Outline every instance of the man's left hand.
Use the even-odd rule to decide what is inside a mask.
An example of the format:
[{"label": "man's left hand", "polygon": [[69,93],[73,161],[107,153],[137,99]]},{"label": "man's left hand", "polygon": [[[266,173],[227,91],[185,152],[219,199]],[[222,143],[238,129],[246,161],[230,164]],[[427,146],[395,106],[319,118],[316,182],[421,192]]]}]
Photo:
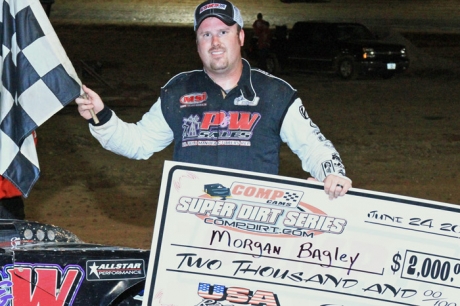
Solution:
[{"label": "man's left hand", "polygon": [[[339,176],[333,174],[329,174],[324,181],[324,189],[325,193],[329,195],[329,199],[334,199],[340,196],[344,196],[347,192],[352,186],[352,181],[349,179],[345,177]],[[309,180],[313,180],[317,180],[313,178],[309,178]]]}]

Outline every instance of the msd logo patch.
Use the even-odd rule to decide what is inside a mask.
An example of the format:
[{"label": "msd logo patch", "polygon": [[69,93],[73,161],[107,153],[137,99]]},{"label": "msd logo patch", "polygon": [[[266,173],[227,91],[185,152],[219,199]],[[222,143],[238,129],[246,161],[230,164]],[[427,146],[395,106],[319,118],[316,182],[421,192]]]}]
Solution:
[{"label": "msd logo patch", "polygon": [[145,265],[144,260],[138,259],[119,259],[117,260],[88,260],[86,264],[87,277],[87,281],[119,280],[145,278]]},{"label": "msd logo patch", "polygon": [[200,106],[204,106],[206,105],[205,101],[206,101],[208,97],[206,92],[202,92],[204,93],[192,93],[182,96],[180,99],[181,108],[186,107]]}]

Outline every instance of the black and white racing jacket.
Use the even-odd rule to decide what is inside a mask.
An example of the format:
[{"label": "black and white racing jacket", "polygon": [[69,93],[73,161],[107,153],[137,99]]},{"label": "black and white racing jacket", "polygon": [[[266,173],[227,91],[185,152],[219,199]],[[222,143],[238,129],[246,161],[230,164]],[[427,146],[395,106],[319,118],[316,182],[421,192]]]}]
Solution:
[{"label": "black and white racing jacket", "polygon": [[118,154],[135,159],[146,159],[167,146],[174,140],[174,160],[178,161],[274,174],[278,174],[280,144],[284,141],[301,160],[302,168],[321,182],[329,174],[345,176],[345,169],[338,153],[331,142],[327,140],[309,117],[295,89],[283,80],[257,69],[252,69],[247,61],[243,59],[243,72],[237,86],[227,93],[219,86],[211,80],[204,70],[198,70],[182,73],[175,76],[161,89],[161,95],[158,100],[138,123],[126,123],[120,119],[107,107],[99,113],[101,122],[97,125],[90,124],[90,131],[103,147]]}]

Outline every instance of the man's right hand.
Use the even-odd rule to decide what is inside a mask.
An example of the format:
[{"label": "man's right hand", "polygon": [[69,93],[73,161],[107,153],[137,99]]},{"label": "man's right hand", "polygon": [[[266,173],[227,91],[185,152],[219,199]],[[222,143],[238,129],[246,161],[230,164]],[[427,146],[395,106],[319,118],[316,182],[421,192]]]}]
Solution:
[{"label": "man's right hand", "polygon": [[82,85],[82,90],[86,93],[86,97],[83,95],[77,98],[75,101],[78,105],[78,110],[81,116],[87,120],[91,119],[92,117],[90,110],[92,109],[96,115],[100,111],[104,108],[104,104],[103,102],[97,93],[88,88],[84,85]]}]

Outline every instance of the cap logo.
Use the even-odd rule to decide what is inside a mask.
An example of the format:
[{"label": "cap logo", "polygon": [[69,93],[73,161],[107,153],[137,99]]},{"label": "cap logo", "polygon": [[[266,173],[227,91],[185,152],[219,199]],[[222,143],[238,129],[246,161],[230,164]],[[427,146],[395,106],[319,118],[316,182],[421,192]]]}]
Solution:
[{"label": "cap logo", "polygon": [[206,5],[201,8],[200,10],[200,14],[205,11],[211,9],[220,9],[225,10],[227,6],[228,5],[216,3],[212,3],[207,5]]}]

